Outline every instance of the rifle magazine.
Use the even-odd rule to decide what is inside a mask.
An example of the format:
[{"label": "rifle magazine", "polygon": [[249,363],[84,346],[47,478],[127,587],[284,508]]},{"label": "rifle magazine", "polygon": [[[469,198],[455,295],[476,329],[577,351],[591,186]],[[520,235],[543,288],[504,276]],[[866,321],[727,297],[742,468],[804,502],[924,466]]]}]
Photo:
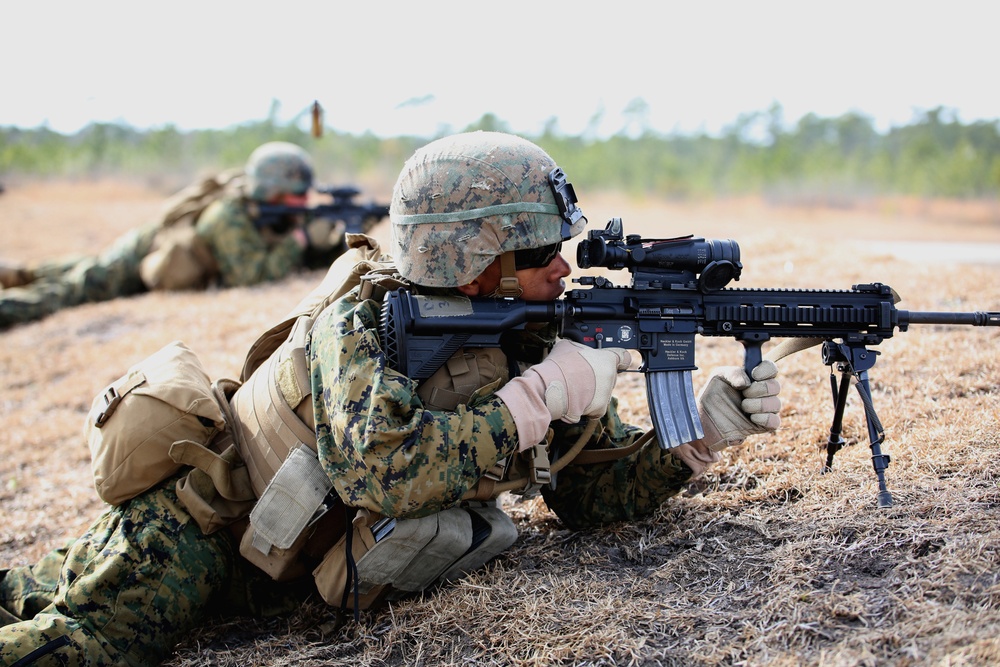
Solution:
[{"label": "rifle magazine", "polygon": [[651,419],[661,448],[670,449],[691,441],[702,438],[704,434],[697,407],[696,397],[693,388],[691,371],[654,371],[646,374],[648,402]]}]

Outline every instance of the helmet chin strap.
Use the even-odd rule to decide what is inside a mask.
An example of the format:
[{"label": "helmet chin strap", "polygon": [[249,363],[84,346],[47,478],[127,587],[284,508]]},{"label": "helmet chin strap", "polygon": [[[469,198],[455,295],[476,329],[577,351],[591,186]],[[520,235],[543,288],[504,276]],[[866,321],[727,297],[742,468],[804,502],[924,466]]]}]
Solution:
[{"label": "helmet chin strap", "polygon": [[498,287],[488,296],[494,298],[519,298],[523,292],[516,276],[516,268],[514,252],[509,251],[504,253],[500,256],[501,278]]}]

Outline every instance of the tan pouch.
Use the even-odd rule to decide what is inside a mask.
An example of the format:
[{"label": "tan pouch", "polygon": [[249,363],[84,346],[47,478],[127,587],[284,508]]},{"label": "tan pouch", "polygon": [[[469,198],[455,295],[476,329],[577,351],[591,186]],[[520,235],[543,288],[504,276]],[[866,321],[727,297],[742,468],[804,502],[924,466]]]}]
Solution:
[{"label": "tan pouch", "polygon": [[172,291],[187,290],[200,290],[208,286],[218,273],[218,266],[208,246],[196,233],[193,227],[181,225],[162,228],[155,236],[151,252],[144,257],[140,264],[140,276],[147,289]]},{"label": "tan pouch", "polygon": [[481,566],[511,546],[518,536],[512,520],[494,503],[473,502],[459,508],[453,508],[423,517],[399,520],[359,510],[354,520],[352,541],[353,573],[347,558],[346,534],[313,572],[318,590],[328,604],[339,606],[346,600],[346,608],[354,607],[354,585],[358,594],[358,609],[368,609],[381,601],[424,590],[438,582],[458,579]]},{"label": "tan pouch", "polygon": [[312,536],[316,524],[334,504],[327,499],[331,484],[323,471],[315,454],[305,444],[293,449],[269,483],[250,514],[250,525],[244,534],[240,546],[240,553],[248,560],[269,574],[274,580],[285,581],[309,572],[299,560],[300,552]]},{"label": "tan pouch", "polygon": [[272,547],[264,554],[254,547],[253,542],[259,535],[254,529],[253,525],[249,524],[243,534],[240,544],[240,552],[246,559],[269,575],[275,581],[290,581],[308,573],[309,567],[301,556],[301,552],[312,535],[312,530],[305,530],[286,548]]},{"label": "tan pouch", "polygon": [[[431,586],[440,575],[468,553],[474,538],[470,512],[463,508],[451,508],[426,518],[436,520],[436,532],[432,539],[427,542],[404,568],[393,575],[390,580],[394,588],[402,591],[413,592],[421,591]],[[373,557],[371,552],[358,564],[361,578],[373,579],[370,570],[370,564],[365,562]],[[387,540],[383,540],[378,543],[382,544]]]},{"label": "tan pouch", "polygon": [[[177,482],[176,491],[180,500],[205,534],[210,534],[244,520],[252,510],[257,498],[251,485],[247,468],[239,454],[232,435],[231,427],[221,431],[205,446],[189,441],[178,441],[172,445],[169,452],[172,459],[193,468],[188,474]],[[229,408],[229,399],[238,388],[239,383],[229,379],[217,379],[211,387],[228,426],[235,422]]]},{"label": "tan pouch", "polygon": [[512,520],[495,502],[485,503],[470,503],[467,508],[472,520],[472,537],[470,549],[440,576],[440,581],[451,581],[459,579],[488,562],[511,546],[517,539],[517,530]]},{"label": "tan pouch", "polygon": [[[177,482],[176,491],[180,500],[205,534],[211,534],[246,518],[256,502],[246,469],[228,433],[220,432],[208,447],[189,441],[178,441],[171,446],[170,457],[186,465],[194,466],[188,474]],[[219,455],[215,450],[224,446],[224,450]]]},{"label": "tan pouch", "polygon": [[[341,538],[326,554],[323,560],[312,572],[319,593],[328,604],[338,607],[355,608],[354,589],[348,590],[347,531]],[[382,518],[379,514],[363,509],[359,509],[353,520],[351,543],[353,558],[355,564],[376,545],[376,541],[371,527]],[[383,600],[390,590],[390,586],[365,584],[363,581],[358,587],[357,609],[369,609]]]},{"label": "tan pouch", "polygon": [[195,354],[182,342],[174,341],[134,366],[95,398],[84,425],[84,435],[90,447],[95,487],[102,500],[113,505],[118,505],[153,486],[178,471],[182,465],[170,457],[170,448],[176,442],[187,440],[205,446],[225,425],[222,412],[213,395],[209,378]]}]

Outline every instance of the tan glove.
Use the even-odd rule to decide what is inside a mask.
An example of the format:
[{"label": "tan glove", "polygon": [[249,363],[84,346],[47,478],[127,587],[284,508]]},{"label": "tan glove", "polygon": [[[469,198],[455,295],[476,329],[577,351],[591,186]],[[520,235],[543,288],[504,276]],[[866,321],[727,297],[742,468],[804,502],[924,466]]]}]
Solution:
[{"label": "tan glove", "polygon": [[713,370],[711,377],[698,398],[699,411],[704,431],[703,444],[713,451],[718,451],[727,447],[742,444],[747,436],[774,431],[780,426],[780,383],[774,379],[779,371],[773,362],[765,360],[752,370],[753,381],[741,367],[721,367]]},{"label": "tan glove", "polygon": [[568,340],[559,340],[544,361],[529,367],[521,377],[513,379],[495,393],[507,405],[517,426],[521,451],[542,442],[551,421],[558,419],[574,424],[584,416],[602,417],[607,410],[619,371],[627,369],[632,364],[632,357],[628,350],[617,348],[594,349]]},{"label": "tan glove", "polygon": [[305,225],[306,236],[310,247],[320,251],[328,251],[338,246],[343,241],[346,226],[344,222],[327,218],[314,218]]}]

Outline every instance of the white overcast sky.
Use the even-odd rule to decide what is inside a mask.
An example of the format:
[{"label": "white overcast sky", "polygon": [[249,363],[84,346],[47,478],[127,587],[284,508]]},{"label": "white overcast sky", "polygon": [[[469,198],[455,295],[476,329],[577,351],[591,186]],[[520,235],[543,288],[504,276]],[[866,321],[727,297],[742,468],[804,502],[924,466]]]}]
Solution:
[{"label": "white overcast sky", "polygon": [[267,117],[273,99],[279,101],[279,120],[288,121],[317,100],[326,108],[326,124],[341,132],[429,136],[443,128],[458,130],[492,112],[516,132],[535,134],[553,117],[562,133],[581,133],[598,113],[602,114],[601,134],[614,133],[624,126],[623,111],[637,98],[647,102],[649,125],[662,132],[719,131],[744,112],[763,111],[777,101],[791,123],[810,111],[826,118],[857,110],[872,117],[879,129],[912,121],[915,113],[939,106],[955,109],[963,122],[999,119],[1000,4],[990,0],[933,2],[887,0],[678,2],[501,0],[495,2],[342,0],[58,1],[36,0],[4,3],[0,25],[0,57],[5,66],[0,88],[0,125],[74,132],[90,122],[123,122],[139,127],[220,128]]}]

